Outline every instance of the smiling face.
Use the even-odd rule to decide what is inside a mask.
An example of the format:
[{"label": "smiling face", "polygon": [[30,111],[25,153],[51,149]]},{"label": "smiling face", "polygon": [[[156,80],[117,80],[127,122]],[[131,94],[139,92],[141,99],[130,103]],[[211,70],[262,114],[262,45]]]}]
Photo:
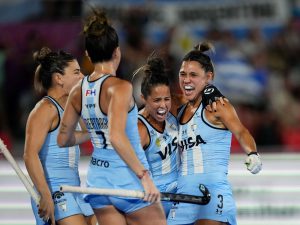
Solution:
[{"label": "smiling face", "polygon": [[187,101],[195,101],[200,95],[200,94],[204,88],[211,80],[213,75],[212,72],[205,72],[204,68],[196,61],[183,61],[179,72],[179,81],[180,87]]},{"label": "smiling face", "polygon": [[64,75],[61,76],[62,82],[63,80],[63,85],[64,91],[68,94],[69,94],[71,90],[78,82],[80,80],[83,78],[83,74],[81,73],[79,64],[78,64],[77,60],[72,60],[74,61],[69,62],[67,67],[65,67],[64,71]]},{"label": "smiling face", "polygon": [[145,103],[145,109],[153,119],[159,122],[163,122],[166,118],[169,111],[171,107],[171,99],[170,88],[166,85],[157,85],[153,87],[152,88],[151,92],[147,97],[147,98],[142,97]]}]

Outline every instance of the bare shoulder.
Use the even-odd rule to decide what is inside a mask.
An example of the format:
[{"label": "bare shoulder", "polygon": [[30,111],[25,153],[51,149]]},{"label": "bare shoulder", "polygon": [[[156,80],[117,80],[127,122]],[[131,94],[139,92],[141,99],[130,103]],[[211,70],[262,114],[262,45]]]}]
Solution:
[{"label": "bare shoulder", "polygon": [[144,123],[139,119],[138,120],[138,129],[142,131],[146,131],[146,127]]},{"label": "bare shoulder", "polygon": [[43,98],[38,102],[32,110],[29,115],[29,120],[41,120],[45,121],[49,120],[53,120],[57,114],[57,109],[55,105],[48,99],[47,98]]},{"label": "bare shoulder", "polygon": [[119,93],[125,95],[132,92],[132,84],[128,81],[121,79],[120,79],[116,77],[112,77],[107,80],[108,91],[111,93]]},{"label": "bare shoulder", "polygon": [[142,141],[148,134],[147,128],[146,126],[139,118],[138,120],[138,128],[141,139]]},{"label": "bare shoulder", "polygon": [[140,119],[138,119],[138,129],[140,137],[141,143],[143,147],[147,146],[149,143],[149,136],[148,131],[146,126],[142,120]]}]

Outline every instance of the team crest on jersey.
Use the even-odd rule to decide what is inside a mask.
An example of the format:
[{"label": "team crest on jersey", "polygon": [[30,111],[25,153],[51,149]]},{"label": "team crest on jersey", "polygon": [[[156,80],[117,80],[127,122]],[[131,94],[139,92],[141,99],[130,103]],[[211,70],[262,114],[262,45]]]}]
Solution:
[{"label": "team crest on jersey", "polygon": [[161,146],[161,142],[160,138],[157,138],[155,142],[156,146],[159,147]]}]

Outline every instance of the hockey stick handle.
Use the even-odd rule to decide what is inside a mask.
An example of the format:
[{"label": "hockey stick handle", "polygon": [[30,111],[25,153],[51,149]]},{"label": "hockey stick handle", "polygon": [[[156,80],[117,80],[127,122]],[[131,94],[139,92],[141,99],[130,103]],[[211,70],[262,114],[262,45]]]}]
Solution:
[{"label": "hockey stick handle", "polygon": [[[0,137],[0,152],[2,152],[4,156],[9,163],[15,171],[19,178],[22,182],[28,192],[38,207],[39,204],[40,198],[40,197],[38,193],[34,190],[32,181],[27,177],[26,176],[21,169],[2,140]],[[48,224],[51,225],[52,223],[50,219],[44,224]]]},{"label": "hockey stick handle", "polygon": [[40,198],[39,196],[34,189],[32,181],[27,178],[11,154],[4,143],[3,142],[1,138],[0,141],[0,149],[4,156],[10,164],[15,171],[22,182],[30,195],[38,206]]},{"label": "hockey stick handle", "polygon": [[[60,191],[65,192],[73,192],[85,194],[104,195],[135,198],[144,198],[145,193],[142,191],[137,190],[115,189],[111,189],[91,188],[75,186],[62,185],[60,188]],[[210,199],[210,195],[208,191],[208,195],[202,196],[198,196],[181,194],[165,193],[161,193],[161,200],[164,201],[184,202],[186,203],[199,204],[204,205],[208,203]]]},{"label": "hockey stick handle", "polygon": [[60,191],[65,192],[73,192],[85,194],[105,195],[112,196],[126,197],[139,198],[143,198],[144,196],[144,192],[142,191],[135,190],[111,189],[91,188],[75,186],[63,185],[61,186],[60,187]]}]

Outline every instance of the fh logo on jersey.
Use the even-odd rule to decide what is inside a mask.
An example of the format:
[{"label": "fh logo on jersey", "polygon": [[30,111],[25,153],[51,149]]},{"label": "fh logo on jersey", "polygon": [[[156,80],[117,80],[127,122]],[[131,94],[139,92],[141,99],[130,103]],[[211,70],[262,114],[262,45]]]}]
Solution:
[{"label": "fh logo on jersey", "polygon": [[87,89],[85,95],[87,97],[92,96],[96,96],[96,89]]}]

